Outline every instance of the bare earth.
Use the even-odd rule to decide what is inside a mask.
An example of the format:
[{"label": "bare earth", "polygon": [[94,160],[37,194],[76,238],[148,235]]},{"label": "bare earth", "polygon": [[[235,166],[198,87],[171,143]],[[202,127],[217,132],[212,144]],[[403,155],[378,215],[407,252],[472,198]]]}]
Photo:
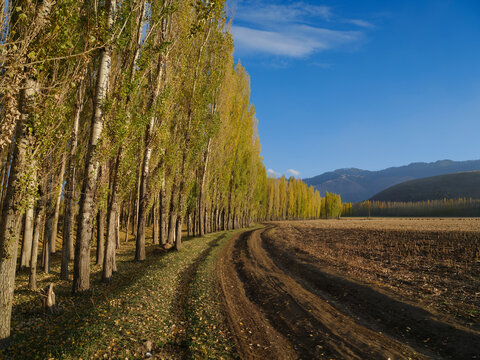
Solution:
[{"label": "bare earth", "polygon": [[222,300],[230,326],[235,336],[238,350],[242,358],[257,359],[480,359],[480,219],[344,219],[340,220],[296,221],[271,223],[262,229],[246,232],[234,238],[224,249],[218,264]]}]

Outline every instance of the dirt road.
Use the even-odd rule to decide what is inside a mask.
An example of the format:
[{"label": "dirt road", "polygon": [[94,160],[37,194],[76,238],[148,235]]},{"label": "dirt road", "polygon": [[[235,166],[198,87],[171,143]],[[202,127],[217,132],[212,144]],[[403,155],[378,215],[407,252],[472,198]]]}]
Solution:
[{"label": "dirt road", "polygon": [[273,232],[275,225],[261,229],[245,232],[234,238],[224,249],[218,264],[218,269],[223,301],[230,326],[235,335],[238,350],[242,358],[249,359],[425,359],[480,359],[480,332],[440,318],[423,308],[368,284],[355,281],[318,262],[307,254],[284,247],[279,247],[275,240],[278,231]]}]

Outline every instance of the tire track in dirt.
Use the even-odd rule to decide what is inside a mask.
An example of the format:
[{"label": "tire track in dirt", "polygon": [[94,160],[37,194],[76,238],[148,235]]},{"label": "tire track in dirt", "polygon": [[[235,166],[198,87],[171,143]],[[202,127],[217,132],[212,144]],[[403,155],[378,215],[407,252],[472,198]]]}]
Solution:
[{"label": "tire track in dirt", "polygon": [[273,237],[266,231],[262,237],[262,244],[277,266],[295,279],[307,289],[329,302],[337,309],[354,318],[357,322],[365,327],[378,332],[382,332],[403,343],[408,344],[417,351],[425,353],[434,358],[457,359],[480,359],[480,333],[451,322],[437,316],[422,308],[396,298],[389,294],[367,285],[344,278],[339,274],[326,267],[322,267],[306,254],[294,254],[275,245]]},{"label": "tire track in dirt", "polygon": [[247,231],[233,237],[226,245],[223,249],[218,260],[217,268],[220,290],[220,294],[225,310],[225,314],[231,330],[234,335],[236,347],[242,359],[294,359],[296,356],[288,340],[270,324],[268,320],[255,303],[249,301],[245,290],[243,281],[239,278],[236,268],[236,261],[234,256],[235,245],[238,243],[246,242],[254,231]]},{"label": "tire track in dirt", "polygon": [[[358,311],[362,312],[366,308],[358,307],[345,308],[340,306],[334,301],[336,293],[329,294],[331,287],[322,288],[321,280],[314,289],[311,282],[320,274],[304,272],[302,267],[298,265],[295,255],[266,250],[262,244],[262,234],[267,229],[261,229],[243,233],[231,240],[224,249],[218,265],[218,272],[224,305],[230,326],[236,338],[237,348],[243,358],[260,359],[290,359],[294,358],[311,359],[407,359],[442,358],[424,348],[412,347],[407,343],[409,339],[389,336],[390,332],[382,333],[375,322],[370,326]],[[392,312],[399,311],[397,307],[379,297],[371,297],[369,304],[372,308],[369,314],[375,314],[375,308],[390,308]],[[360,297],[358,303],[362,303],[363,292],[351,293],[348,279],[332,279],[332,282],[340,281],[337,290],[346,286],[345,291],[354,297]],[[471,355],[470,348],[456,355]],[[298,269],[294,274],[284,269]],[[327,292],[327,296],[319,296],[321,291]],[[277,259],[282,258],[288,259],[282,262]],[[443,355],[450,357],[447,350]]]}]

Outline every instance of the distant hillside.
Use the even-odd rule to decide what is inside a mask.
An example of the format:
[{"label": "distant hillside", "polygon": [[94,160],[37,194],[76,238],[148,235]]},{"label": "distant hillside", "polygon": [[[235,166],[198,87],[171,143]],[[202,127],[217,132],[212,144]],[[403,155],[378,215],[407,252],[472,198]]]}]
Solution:
[{"label": "distant hillside", "polygon": [[387,189],[382,191],[371,198],[371,200],[386,201],[399,201],[403,202],[412,201],[437,200],[445,198],[449,199],[466,198],[480,199],[480,171],[474,171],[470,172],[464,172],[430,177],[408,181],[400,184],[395,185]]},{"label": "distant hillside", "polygon": [[346,169],[340,169],[310,178],[303,180],[308,184],[313,186],[324,195],[326,191],[340,194],[343,202],[354,202],[366,200],[383,190],[400,183],[410,180],[453,173],[480,170],[480,160],[462,161],[441,160],[431,163],[413,163],[405,166],[397,167],[393,167],[378,171],[368,171],[354,168]]}]

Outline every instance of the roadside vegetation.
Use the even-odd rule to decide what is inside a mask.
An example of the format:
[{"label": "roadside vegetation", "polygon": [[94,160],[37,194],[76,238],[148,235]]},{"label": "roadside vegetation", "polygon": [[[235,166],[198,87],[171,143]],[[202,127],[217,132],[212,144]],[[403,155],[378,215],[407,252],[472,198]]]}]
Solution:
[{"label": "roadside vegetation", "polygon": [[53,281],[58,302],[56,311],[52,314],[43,312],[39,293],[27,289],[28,276],[19,273],[17,294],[15,298],[11,347],[0,353],[1,358],[16,359],[30,358],[43,359],[145,358],[147,352],[158,358],[178,358],[186,353],[195,358],[236,358],[233,341],[225,325],[216,294],[215,262],[220,249],[233,235],[236,231],[227,231],[186,240],[182,252],[161,252],[154,246],[147,246],[148,259],[142,263],[131,261],[135,243],[131,241],[122,247],[118,257],[118,273],[115,281],[106,286],[101,283],[101,267],[93,267],[93,278],[91,291],[80,296],[73,296],[68,282],[60,280],[54,275],[59,271],[60,264],[57,256],[52,260],[52,274],[39,274],[39,288]]}]

